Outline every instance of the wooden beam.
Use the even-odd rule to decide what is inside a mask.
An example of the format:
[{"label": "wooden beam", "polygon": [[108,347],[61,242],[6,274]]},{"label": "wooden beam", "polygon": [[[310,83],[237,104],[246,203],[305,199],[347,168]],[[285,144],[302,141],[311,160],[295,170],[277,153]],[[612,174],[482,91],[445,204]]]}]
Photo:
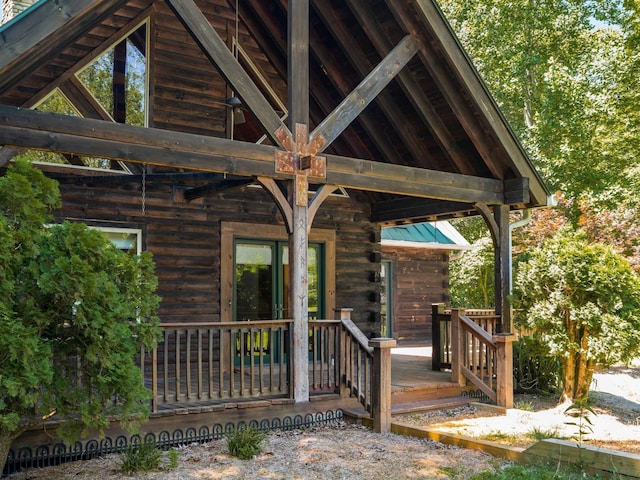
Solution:
[{"label": "wooden beam", "polygon": [[[292,179],[291,175],[274,173],[275,147],[170,131],[140,127],[42,112],[0,105],[0,144],[80,155],[97,156],[118,160],[199,171],[217,172],[245,176],[262,176],[280,179]],[[502,204],[504,200],[503,181],[430,170],[326,154],[327,164],[327,179],[315,183],[326,183],[354,189],[445,200],[466,203]]]},{"label": "wooden beam", "polygon": [[280,129],[289,132],[287,128],[261,92],[233,55],[226,45],[193,0],[166,0],[203,51],[240,98],[245,106],[251,111],[273,141],[282,146],[274,133]]},{"label": "wooden beam", "polygon": [[292,208],[283,192],[275,180],[269,177],[256,177],[259,183],[272,198],[280,211],[284,221],[286,230],[288,234],[292,233],[293,225],[292,212]]},{"label": "wooden beam", "polygon": [[348,188],[406,195],[427,198],[433,198],[468,203],[480,202],[479,198],[484,198],[483,203],[492,204],[503,204],[503,186],[500,180],[490,179],[384,163],[336,156],[327,154],[327,179],[326,183],[340,185]]},{"label": "wooden beam", "polygon": [[[316,35],[312,35],[310,39],[312,51],[325,76],[325,81],[329,80],[342,97],[346,97],[353,89],[353,81],[340,65],[336,64],[335,58],[336,54],[322,41]],[[401,164],[403,160],[396,147],[387,136],[379,135],[380,124],[378,119],[371,116],[366,111],[356,120],[368,134],[368,140],[379,152],[374,152],[376,157],[381,156],[387,161],[393,163]],[[371,146],[366,148],[371,151]],[[361,150],[356,150],[359,155]],[[329,106],[333,108],[334,103]],[[282,4],[285,0],[280,0]]]},{"label": "wooden beam", "polygon": [[[254,183],[252,178],[236,180],[221,180],[185,190],[183,194],[186,201],[191,201],[203,197],[207,195]],[[144,178],[147,183],[149,178]]]},{"label": "wooden beam", "polygon": [[313,220],[320,206],[334,191],[338,190],[339,186],[326,184],[321,186],[315,193],[309,205],[308,214],[308,223],[307,227],[308,231],[310,231]]},{"label": "wooden beam", "polygon": [[494,275],[495,297],[495,309],[497,314],[502,316],[502,322],[498,325],[498,329],[496,333],[511,332],[513,327],[509,299],[511,280],[511,263],[510,259],[511,251],[509,228],[509,207],[506,205],[497,205],[492,208],[480,203],[476,205],[477,211],[482,215],[488,227],[491,234],[494,248]]},{"label": "wooden beam", "polygon": [[99,119],[107,121],[113,121],[112,117],[87,89],[75,75],[72,75],[67,82],[62,83],[59,88],[71,103],[79,112],[82,117],[87,118]]},{"label": "wooden beam", "polygon": [[[240,12],[246,11],[243,20],[251,30],[259,44],[268,44],[271,48],[265,49],[265,53],[280,76],[284,78],[287,76],[286,57],[286,37],[281,33],[285,29],[270,14],[270,4],[266,2],[244,2],[240,4]],[[325,73],[321,70],[325,67],[317,62],[310,62],[310,100],[316,108],[309,107],[311,120],[315,120],[316,126],[332,110],[337,102],[331,95],[330,90],[324,80]],[[360,136],[353,129],[348,136],[344,135],[338,140],[344,144],[342,151],[351,151],[346,155],[354,155],[356,151],[362,158],[376,158],[371,151],[370,145],[365,144]],[[271,8],[281,8],[272,6]]]},{"label": "wooden beam", "polygon": [[34,70],[37,65],[74,39],[94,22],[98,22],[125,4],[127,0],[104,0],[100,1],[90,0],[48,0],[41,3],[35,8],[17,21],[3,28],[0,40],[0,92]]},{"label": "wooden beam", "polygon": [[341,103],[311,134],[310,143],[319,146],[321,151],[328,147],[349,125],[378,95],[395,77],[417,52],[417,43],[411,35],[407,35],[359,85]]},{"label": "wooden beam", "polygon": [[10,146],[5,146],[0,149],[0,168],[2,168],[12,159],[18,154],[22,153],[22,149],[18,148],[8,147]]},{"label": "wooden beam", "polygon": [[295,132],[295,146],[291,151],[294,155],[293,163],[295,175],[294,181],[290,182],[290,203],[292,211],[292,229],[289,239],[289,250],[290,282],[289,301],[294,320],[293,329],[293,397],[296,403],[309,402],[308,321],[308,219],[308,180],[306,171],[301,170],[301,156],[308,142],[309,118],[309,0],[288,0],[288,84],[289,118],[291,132]]}]

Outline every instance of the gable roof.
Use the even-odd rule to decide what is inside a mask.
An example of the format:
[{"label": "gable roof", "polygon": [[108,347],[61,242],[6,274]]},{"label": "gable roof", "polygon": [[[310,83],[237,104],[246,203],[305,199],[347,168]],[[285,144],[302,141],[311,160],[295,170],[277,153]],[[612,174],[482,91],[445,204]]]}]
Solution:
[{"label": "gable roof", "polygon": [[[549,193],[433,0],[346,0],[342,2],[310,0],[309,41],[310,128],[334,137],[326,148],[328,181],[355,191],[372,203],[372,220],[384,223],[409,220],[416,221],[473,213],[475,203],[511,205],[513,209],[546,205]],[[225,101],[229,93],[237,91],[245,104],[246,125],[234,127],[234,140],[254,143],[266,134],[266,143],[277,143],[275,129],[281,120],[277,105],[287,105],[287,13],[286,1],[240,0],[238,13],[232,0],[164,1],[158,0],[42,0],[34,9],[0,29],[0,114],[17,122],[0,128],[0,143],[17,142],[14,128],[21,128],[20,146],[65,149],[43,138],[37,139],[37,129],[64,128],[63,123],[46,120],[30,117],[7,107],[32,107],[55,87],[64,86],[78,98],[84,94],[72,88],[73,73],[146,17],[151,21],[152,127],[175,132],[177,144],[186,142],[178,133],[190,133],[204,137],[200,143],[229,135],[230,128]],[[220,159],[178,166],[245,175],[264,175],[267,168],[230,168]],[[100,156],[142,162],[144,154],[131,147],[125,155],[108,149],[102,136],[90,145]],[[236,37],[241,48],[238,62],[220,50],[218,42],[231,48]],[[273,152],[266,145],[251,147],[261,159],[273,158]],[[134,133],[113,126],[114,138],[130,138]],[[149,146],[162,133],[153,130],[143,141]],[[359,114],[349,126],[339,125],[353,111]],[[101,127],[86,120],[85,136]],[[76,132],[79,125],[68,119],[69,132]],[[238,162],[245,160],[246,153],[237,153]],[[191,14],[199,10],[206,22]],[[162,166],[177,166],[175,159]],[[360,113],[359,104],[368,105]]]}]

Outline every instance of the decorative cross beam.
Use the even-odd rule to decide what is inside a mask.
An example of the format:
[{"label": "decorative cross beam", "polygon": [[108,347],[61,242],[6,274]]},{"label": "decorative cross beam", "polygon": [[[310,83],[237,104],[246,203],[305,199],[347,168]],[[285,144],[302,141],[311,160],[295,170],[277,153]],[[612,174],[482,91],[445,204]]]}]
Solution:
[{"label": "decorative cross beam", "polygon": [[325,144],[324,138],[320,135],[315,137],[312,142],[308,142],[308,129],[306,125],[297,123],[295,127],[295,142],[291,136],[288,130],[283,128],[278,129],[275,134],[285,150],[276,150],[275,155],[275,173],[295,175],[296,189],[295,205],[308,207],[308,178],[326,179],[327,172],[326,163],[326,157],[315,156]]}]

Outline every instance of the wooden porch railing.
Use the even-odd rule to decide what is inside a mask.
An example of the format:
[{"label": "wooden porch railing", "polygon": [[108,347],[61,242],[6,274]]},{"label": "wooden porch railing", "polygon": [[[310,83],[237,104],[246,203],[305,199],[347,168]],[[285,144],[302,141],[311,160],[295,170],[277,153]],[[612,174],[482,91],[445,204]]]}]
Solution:
[{"label": "wooden porch railing", "polygon": [[471,317],[467,316],[463,309],[451,309],[451,336],[453,340],[451,360],[452,381],[464,386],[468,381],[478,388],[498,405],[508,408],[513,408],[513,368],[512,345],[515,335],[510,333],[493,335],[488,332]]},{"label": "wooden porch railing", "polygon": [[[163,334],[158,346],[152,352],[142,352],[141,359],[144,383],[152,392],[151,408],[154,413],[161,409],[180,408],[219,403],[291,397],[291,350],[290,344],[292,320],[269,321],[162,324]],[[339,320],[310,320],[309,325],[309,355],[308,359],[310,395],[333,393],[356,397],[373,418],[376,431],[390,431],[390,374],[391,368],[390,349],[396,342],[391,339],[368,339],[350,319],[350,309],[343,309]]]},{"label": "wooden porch railing", "polygon": [[[432,304],[432,370],[437,371],[444,369],[451,369],[452,359],[452,349],[453,339],[451,331],[451,309],[445,309],[443,304]],[[501,316],[496,314],[493,309],[465,309],[464,314],[484,330],[490,335],[498,334],[500,330],[501,320]]]},{"label": "wooden porch railing", "polygon": [[251,397],[274,396],[288,397],[290,384],[289,345],[291,320],[270,321],[162,324],[163,336],[156,349],[144,356],[143,378],[145,385],[152,390],[152,411],[157,411],[163,405],[181,406],[180,405]]}]

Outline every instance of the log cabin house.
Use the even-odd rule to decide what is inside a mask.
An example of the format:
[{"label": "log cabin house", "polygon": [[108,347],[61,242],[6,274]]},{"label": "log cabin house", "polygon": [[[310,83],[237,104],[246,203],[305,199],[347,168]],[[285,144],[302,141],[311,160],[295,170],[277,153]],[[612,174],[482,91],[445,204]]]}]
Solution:
[{"label": "log cabin house", "polygon": [[[393,341],[381,339],[381,227],[481,214],[490,227],[496,248],[496,314],[503,332],[509,332],[509,211],[547,205],[548,191],[433,0],[40,0],[0,28],[0,166],[4,167],[17,155],[38,155],[40,169],[60,183],[63,205],[55,217],[100,227],[127,249],[144,249],[154,253],[165,337],[155,352],[145,352],[141,360],[146,381],[153,393],[152,411],[164,419],[172,412],[217,415],[238,406],[308,405],[321,395],[355,396],[373,417],[374,427],[383,431],[388,414],[388,351]],[[483,387],[498,403],[509,404],[509,376],[489,373],[499,354],[482,362],[453,361],[453,380],[461,384],[489,376],[489,384]],[[478,333],[462,312],[453,312],[455,333],[491,343],[492,334]]]},{"label": "log cabin house", "polygon": [[381,288],[380,292],[381,312],[381,336],[396,339],[399,347],[432,345],[432,311],[423,307],[427,305],[440,304],[450,305],[449,286],[449,264],[451,256],[461,251],[469,249],[471,244],[447,221],[408,224],[381,228]]}]

